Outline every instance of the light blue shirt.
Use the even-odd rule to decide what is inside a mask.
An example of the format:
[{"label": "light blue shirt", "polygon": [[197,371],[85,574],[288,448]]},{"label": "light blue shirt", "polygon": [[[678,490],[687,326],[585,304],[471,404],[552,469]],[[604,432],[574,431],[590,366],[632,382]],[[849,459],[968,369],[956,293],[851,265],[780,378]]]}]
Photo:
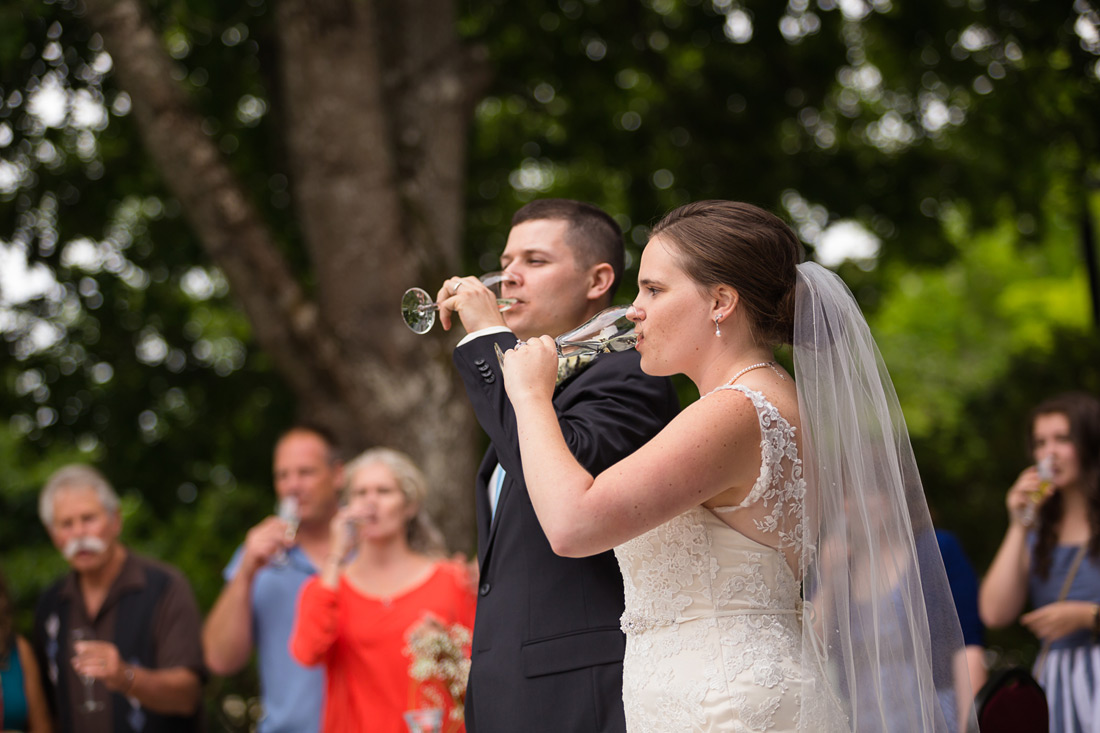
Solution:
[{"label": "light blue shirt", "polygon": [[[259,725],[259,733],[316,733],[320,727],[325,687],[323,666],[308,668],[301,665],[289,655],[289,639],[293,629],[301,586],[318,571],[297,545],[287,551],[285,565],[269,564],[259,570],[253,580],[251,597],[253,637],[257,654],[262,704],[264,715]],[[237,572],[244,547],[239,547],[222,574],[228,582]]]}]

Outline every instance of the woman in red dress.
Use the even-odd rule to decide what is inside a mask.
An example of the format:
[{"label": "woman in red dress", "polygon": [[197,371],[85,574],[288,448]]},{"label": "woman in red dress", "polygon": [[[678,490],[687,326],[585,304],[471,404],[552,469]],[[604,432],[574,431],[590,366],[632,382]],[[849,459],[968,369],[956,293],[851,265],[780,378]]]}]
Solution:
[{"label": "woman in red dress", "polygon": [[409,633],[426,622],[472,629],[477,596],[464,565],[445,559],[442,536],[432,524],[423,508],[427,487],[423,474],[407,456],[391,449],[370,449],[346,466],[346,505],[332,521],[332,549],[320,572],[303,587],[290,644],[291,655],[304,665],[325,665],[326,691],[322,730],[380,733],[406,733],[403,713],[414,709],[443,708],[443,731],[463,731],[460,711],[453,711],[452,699],[442,684],[412,679],[407,649]]}]

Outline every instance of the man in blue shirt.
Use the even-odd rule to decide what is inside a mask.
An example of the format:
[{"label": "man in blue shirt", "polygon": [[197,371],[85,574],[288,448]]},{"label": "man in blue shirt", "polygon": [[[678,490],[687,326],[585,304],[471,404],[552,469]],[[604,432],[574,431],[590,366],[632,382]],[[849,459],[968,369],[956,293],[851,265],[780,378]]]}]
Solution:
[{"label": "man in blue shirt", "polygon": [[276,444],[274,455],[274,487],[281,504],[289,497],[297,509],[297,532],[292,515],[270,516],[251,529],[223,573],[227,582],[203,626],[203,647],[205,663],[212,674],[231,675],[243,669],[256,649],[264,714],[259,726],[260,733],[314,733],[320,727],[324,689],[323,669],[304,668],[290,657],[288,647],[301,586],[322,564],[329,550],[330,523],[338,508],[339,489],[342,482],[342,466],[336,456],[333,440],[316,428],[296,427],[285,433]]}]

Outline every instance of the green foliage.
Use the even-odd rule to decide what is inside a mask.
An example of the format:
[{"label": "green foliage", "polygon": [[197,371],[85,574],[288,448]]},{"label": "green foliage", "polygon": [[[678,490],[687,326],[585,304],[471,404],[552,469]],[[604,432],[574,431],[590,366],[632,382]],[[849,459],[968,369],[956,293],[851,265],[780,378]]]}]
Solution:
[{"label": "green foliage", "polygon": [[1088,283],[1079,263],[1079,232],[1065,216],[1065,206],[1052,194],[1044,241],[1036,245],[1023,240],[1010,215],[995,229],[975,231],[958,209],[944,216],[944,238],[957,252],[948,264],[935,268],[895,265],[887,268],[889,294],[883,298],[873,321],[879,344],[897,385],[912,436],[924,437],[932,432],[955,428],[968,420],[958,396],[979,393],[987,384],[1001,381],[1013,360],[1023,354],[1051,354],[1056,331],[1075,332],[1085,339],[1091,326]]},{"label": "green foliage", "polygon": [[[936,511],[938,525],[957,532],[980,576],[990,564],[1008,526],[1005,495],[1022,470],[1032,463],[1025,445],[1030,411],[1041,400],[1060,393],[1081,390],[1100,396],[1100,340],[1071,327],[1051,330],[1049,349],[1017,351],[1005,365],[1001,375],[960,396],[958,410],[964,420],[914,440],[914,448],[929,501]],[[988,631],[987,642],[997,666],[1031,665],[1039,646],[1036,638],[1017,624],[1006,629]]]},{"label": "green foliage", "polygon": [[[8,419],[0,434],[8,468],[0,482],[1,552],[15,592],[25,604],[63,567],[36,519],[35,495],[49,472],[67,461],[82,460],[100,465],[126,500],[125,540],[139,550],[181,565],[192,580],[203,607],[209,607],[221,584],[220,570],[248,526],[268,512],[272,501],[269,476],[270,449],[275,436],[293,418],[294,406],[266,355],[252,347],[250,326],[233,304],[223,277],[213,268],[143,152],[126,97],[110,86],[109,59],[70,3],[16,3],[22,21],[0,25],[0,51],[14,62],[0,64],[0,120],[16,139],[0,152],[5,160],[26,167],[20,187],[0,195],[0,240],[21,249],[56,279],[39,298],[2,304],[7,351],[0,365],[0,413]],[[286,181],[267,163],[267,140],[238,115],[239,97],[260,87],[256,47],[211,42],[211,34],[237,21],[210,15],[204,18],[185,13],[164,27],[171,48],[177,24],[194,23],[192,43],[212,51],[186,78],[200,106],[210,112],[208,123],[246,179],[254,181],[258,200],[289,243],[296,232],[287,210]],[[109,119],[82,122],[74,116],[50,126],[27,112],[32,95],[52,83],[110,108]],[[224,64],[252,74],[210,74]]]}]

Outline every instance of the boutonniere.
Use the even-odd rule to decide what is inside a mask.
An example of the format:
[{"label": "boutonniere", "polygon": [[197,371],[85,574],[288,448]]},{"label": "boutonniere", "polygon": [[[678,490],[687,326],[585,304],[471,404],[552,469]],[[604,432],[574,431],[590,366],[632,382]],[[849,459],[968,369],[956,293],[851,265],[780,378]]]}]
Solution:
[{"label": "boutonniere", "polygon": [[563,358],[559,358],[556,382],[556,386],[560,385],[567,380],[583,371],[586,368],[596,359],[597,354],[593,353],[582,354]]}]

